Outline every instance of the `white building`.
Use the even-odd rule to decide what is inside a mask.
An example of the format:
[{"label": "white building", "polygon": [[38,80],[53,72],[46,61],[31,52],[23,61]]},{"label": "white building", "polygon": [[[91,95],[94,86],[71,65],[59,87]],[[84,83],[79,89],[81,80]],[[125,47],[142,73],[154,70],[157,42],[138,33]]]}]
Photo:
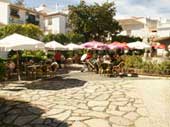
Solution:
[{"label": "white building", "polygon": [[148,39],[153,36],[155,36],[155,32],[157,31],[157,22],[159,21],[148,18],[138,17],[140,18],[134,17],[131,18],[118,20],[118,21],[122,27],[123,29],[123,31],[119,34],[123,35],[127,35],[136,37],[140,37],[144,40],[142,41],[148,42]]},{"label": "white building", "polygon": [[160,19],[158,23],[157,30],[157,36],[160,37],[170,37],[170,20],[168,19]]},{"label": "white building", "polygon": [[31,23],[35,25],[37,25],[46,33],[51,33],[55,34],[60,33],[66,33],[67,31],[67,15],[64,13],[58,11],[54,12],[52,12],[43,4],[38,8],[35,9],[27,8],[25,6],[13,4],[8,0],[0,0],[0,10],[1,8],[0,15],[0,23],[7,25],[8,24],[14,24],[12,23],[20,24]]}]

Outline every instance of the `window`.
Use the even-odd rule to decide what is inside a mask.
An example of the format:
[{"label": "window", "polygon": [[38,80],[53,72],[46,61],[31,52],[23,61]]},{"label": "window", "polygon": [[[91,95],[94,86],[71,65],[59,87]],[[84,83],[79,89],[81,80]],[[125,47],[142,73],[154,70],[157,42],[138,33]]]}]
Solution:
[{"label": "window", "polygon": [[19,14],[18,13],[18,9],[11,8],[10,11],[10,16],[17,17],[15,18],[20,18]]},{"label": "window", "polygon": [[27,18],[28,17],[26,20],[28,24],[29,23],[36,25],[39,25],[39,21],[37,19],[36,21],[36,16],[31,14],[27,14]]},{"label": "window", "polygon": [[52,18],[49,18],[48,21],[48,25],[52,25]]}]

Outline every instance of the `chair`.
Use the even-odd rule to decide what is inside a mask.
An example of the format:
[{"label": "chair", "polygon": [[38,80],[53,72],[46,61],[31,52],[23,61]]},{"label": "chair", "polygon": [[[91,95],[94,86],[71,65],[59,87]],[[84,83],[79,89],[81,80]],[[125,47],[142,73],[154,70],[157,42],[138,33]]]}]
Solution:
[{"label": "chair", "polygon": [[118,76],[120,72],[121,73],[124,73],[124,64],[125,66],[124,62],[121,62],[117,65],[112,67],[112,72],[114,76]]},{"label": "chair", "polygon": [[94,71],[95,69],[95,67],[91,61],[90,60],[86,62],[88,70],[90,71]]},{"label": "chair", "polygon": [[99,67],[99,74],[103,74],[103,75],[107,74],[108,70],[108,64],[106,63],[102,63]]}]

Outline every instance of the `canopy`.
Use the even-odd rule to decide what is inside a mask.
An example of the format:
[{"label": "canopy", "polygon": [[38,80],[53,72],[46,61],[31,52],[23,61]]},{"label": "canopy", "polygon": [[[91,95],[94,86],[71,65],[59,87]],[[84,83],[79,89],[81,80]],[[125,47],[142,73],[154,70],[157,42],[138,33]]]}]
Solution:
[{"label": "canopy", "polygon": [[69,50],[78,50],[83,48],[79,45],[72,43],[69,44],[64,47]]},{"label": "canopy", "polygon": [[[10,35],[6,37],[1,40],[0,41],[0,51],[5,51],[16,50],[14,51],[23,50],[41,50],[45,48],[45,47],[44,43],[34,39],[18,34],[15,33],[15,34]],[[19,67],[19,55],[17,51],[17,63],[18,69]],[[18,80],[20,80],[21,79],[20,74],[20,70],[19,68],[18,71]]]},{"label": "canopy", "polygon": [[66,50],[66,47],[58,42],[54,41],[52,41],[47,43],[46,42],[45,46],[47,49],[54,50]]},{"label": "canopy", "polygon": [[153,47],[156,49],[165,49],[167,47],[163,44],[158,44],[160,45],[154,45]]},{"label": "canopy", "polygon": [[150,48],[152,47],[148,44],[144,42],[136,41],[138,42],[132,42],[127,44],[128,47],[134,49],[145,49]]},{"label": "canopy", "polygon": [[1,40],[0,41],[0,51],[5,51],[16,50],[14,51],[21,50],[37,50],[44,49],[45,47],[44,43],[42,42],[28,37],[18,34],[15,33],[15,34],[10,35],[6,37]]},{"label": "canopy", "polygon": [[108,48],[110,49],[114,49],[118,48],[125,49],[130,48],[126,45],[128,44],[124,42],[125,43],[116,42],[112,42],[114,43],[108,44]]},{"label": "canopy", "polygon": [[101,42],[93,41],[89,41],[91,42],[87,42],[81,45],[83,48],[89,49],[102,50],[109,48],[107,46],[107,45]]}]

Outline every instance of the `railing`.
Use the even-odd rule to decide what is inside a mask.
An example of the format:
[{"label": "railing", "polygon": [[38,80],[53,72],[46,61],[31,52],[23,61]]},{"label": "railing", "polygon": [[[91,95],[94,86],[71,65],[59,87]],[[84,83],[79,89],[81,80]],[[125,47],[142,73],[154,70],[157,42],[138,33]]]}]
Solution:
[{"label": "railing", "polygon": [[9,23],[18,24],[24,24],[24,21],[19,19],[11,18],[9,18]]}]

